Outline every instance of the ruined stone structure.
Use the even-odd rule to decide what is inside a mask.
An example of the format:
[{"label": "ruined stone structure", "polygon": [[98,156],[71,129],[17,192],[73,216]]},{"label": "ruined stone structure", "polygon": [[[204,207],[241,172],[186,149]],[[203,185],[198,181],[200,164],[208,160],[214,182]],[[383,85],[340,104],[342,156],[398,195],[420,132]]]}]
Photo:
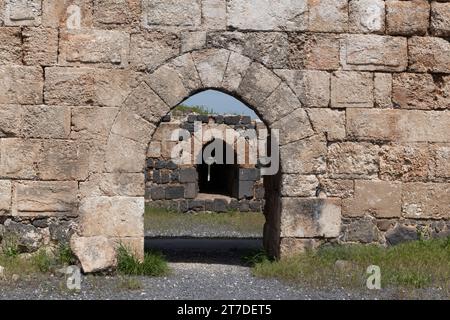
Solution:
[{"label": "ruined stone structure", "polygon": [[450,226],[450,8],[450,1],[344,0],[275,0],[0,0],[0,217],[2,242],[10,234],[15,234],[24,250],[32,251],[42,246],[68,240],[86,272],[104,269],[115,264],[114,248],[120,242],[133,248],[138,256],[143,254],[144,173],[147,149],[163,116],[190,95],[209,88],[218,89],[240,99],[255,111],[270,129],[281,129],[281,170],[278,175],[265,178],[267,223],[265,229],[265,247],[274,255],[291,253],[329,241],[392,244],[417,237],[417,231],[430,236],[448,235]]},{"label": "ruined stone structure", "polygon": [[[166,208],[180,212],[206,211],[221,212],[231,211],[250,212],[262,212],[264,203],[264,188],[260,170],[257,162],[258,156],[257,152],[258,138],[265,139],[267,137],[258,137],[258,133],[262,128],[267,135],[267,129],[261,121],[252,120],[250,116],[228,115],[200,115],[192,113],[182,113],[167,116],[163,118],[161,123],[155,131],[147,153],[146,182],[146,201],[150,206]],[[177,152],[173,153],[178,142],[180,130],[184,130],[187,145],[190,155],[184,163],[176,163],[181,160]],[[214,155],[214,163],[209,165],[204,162],[203,151],[209,145],[215,149],[220,148],[223,154]],[[227,135],[227,130],[233,134],[233,145],[224,141]],[[192,152],[196,149],[193,145],[196,140],[196,129],[198,142],[198,155]],[[232,158],[232,164],[226,164],[227,152]],[[243,143],[239,146],[237,142],[234,134],[238,135]],[[253,160],[249,155],[255,149]],[[240,150],[241,158],[237,156]],[[217,142],[219,145],[210,145]],[[200,157],[201,161],[196,161]]]}]

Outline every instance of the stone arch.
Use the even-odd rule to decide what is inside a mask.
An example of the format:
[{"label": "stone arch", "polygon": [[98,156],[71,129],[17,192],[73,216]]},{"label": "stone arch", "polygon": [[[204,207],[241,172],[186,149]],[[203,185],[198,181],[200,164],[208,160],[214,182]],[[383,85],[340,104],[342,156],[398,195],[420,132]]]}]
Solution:
[{"label": "stone arch", "polygon": [[[340,221],[340,205],[325,199],[300,199],[296,189],[308,174],[319,173],[325,170],[326,139],[324,133],[315,132],[310,120],[298,96],[281,77],[263,65],[235,52],[222,49],[207,49],[187,53],[170,60],[145,77],[125,100],[115,119],[107,140],[105,159],[105,173],[117,176],[116,193],[110,196],[98,197],[87,196],[81,200],[80,210],[93,213],[81,215],[80,237],[102,236],[133,248],[137,255],[142,256],[144,245],[144,226],[143,222],[144,204],[144,178],[145,156],[153,134],[162,117],[181,102],[195,93],[209,89],[219,90],[239,99],[256,112],[269,129],[279,129],[281,168],[278,174],[265,179],[266,190],[271,190],[266,197],[266,212],[267,221],[264,232],[265,246],[272,255],[279,256],[290,250],[315,243],[314,237],[338,237]],[[281,187],[280,181],[286,185]],[[99,247],[95,250],[105,250]]]}]

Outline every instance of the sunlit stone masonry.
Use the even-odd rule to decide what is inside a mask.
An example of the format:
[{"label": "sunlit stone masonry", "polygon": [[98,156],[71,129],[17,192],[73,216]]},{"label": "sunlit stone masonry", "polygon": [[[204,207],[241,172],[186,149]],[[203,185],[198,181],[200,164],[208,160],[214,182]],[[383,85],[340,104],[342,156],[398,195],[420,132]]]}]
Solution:
[{"label": "sunlit stone masonry", "polygon": [[278,174],[264,177],[265,246],[270,254],[280,257],[331,242],[356,242],[392,245],[419,237],[450,236],[450,1],[344,0],[284,0],[276,1],[240,0],[0,0],[0,232],[1,248],[14,243],[21,252],[35,252],[42,247],[55,247],[62,243],[69,243],[85,272],[94,272],[115,267],[115,247],[123,243],[141,257],[144,251],[145,176],[149,149],[163,117],[186,98],[205,89],[217,89],[239,99],[255,111],[269,129],[279,129],[281,167]]}]

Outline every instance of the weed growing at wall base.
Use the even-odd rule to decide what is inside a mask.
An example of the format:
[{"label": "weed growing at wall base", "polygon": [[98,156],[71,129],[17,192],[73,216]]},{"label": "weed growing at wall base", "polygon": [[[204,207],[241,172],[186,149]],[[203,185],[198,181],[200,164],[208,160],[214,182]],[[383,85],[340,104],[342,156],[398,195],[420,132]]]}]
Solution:
[{"label": "weed growing at wall base", "polygon": [[149,252],[145,254],[143,261],[141,261],[126,247],[121,245],[117,251],[118,266],[117,267],[118,272],[123,275],[144,276],[161,276],[165,275],[169,273],[169,268],[166,261],[163,256],[159,253],[155,252]]}]

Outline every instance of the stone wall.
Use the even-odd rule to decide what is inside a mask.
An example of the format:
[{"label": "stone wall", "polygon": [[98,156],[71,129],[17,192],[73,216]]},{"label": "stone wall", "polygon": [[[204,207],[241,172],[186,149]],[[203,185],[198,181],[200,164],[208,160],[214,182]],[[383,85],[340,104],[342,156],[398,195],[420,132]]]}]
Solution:
[{"label": "stone wall", "polygon": [[[252,162],[249,155],[251,147],[245,138],[254,135],[253,143],[257,147],[260,130],[268,130],[260,120],[252,120],[250,116],[209,114],[199,114],[177,111],[173,114],[166,115],[156,129],[147,153],[146,168],[146,189],[145,200],[151,206],[168,208],[172,210],[181,212],[198,211],[213,211],[218,212],[235,211],[246,212],[250,211],[259,212],[263,210],[264,204],[264,188],[260,170],[257,161]],[[206,188],[206,190],[200,190],[201,185],[198,165],[195,160],[199,155],[193,154],[195,141],[199,142],[197,149],[202,149],[216,139],[222,143],[224,151],[234,154],[231,172],[227,172],[226,165],[227,155],[217,156],[217,162],[222,162],[221,169],[210,173],[211,180],[218,179],[226,182],[230,191],[220,192]],[[188,145],[191,155],[188,163],[178,163],[179,158],[173,158],[174,146],[179,143],[181,129],[188,135],[182,139]],[[237,140],[231,145],[226,143],[227,130],[241,136],[245,150],[239,150]],[[204,163],[204,156],[202,150],[198,150],[202,159],[201,163]],[[255,153],[254,160],[259,158]],[[242,153],[239,159],[237,153]],[[200,192],[204,194],[199,197]]]},{"label": "stone wall", "polygon": [[72,245],[86,272],[99,270],[113,264],[109,254],[120,241],[134,249],[139,256],[143,251],[144,172],[147,148],[160,119],[185,98],[204,89],[215,88],[239,98],[256,111],[270,128],[281,130],[281,187],[270,182],[267,197],[271,199],[265,243],[276,254],[296,251],[328,241],[397,243],[391,239],[408,238],[425,225],[429,235],[448,235],[450,215],[450,41],[450,1],[340,0],[257,1],[252,0],[0,0],[0,208],[2,237],[13,224],[52,234],[46,227],[34,227],[37,220],[74,222]]}]

